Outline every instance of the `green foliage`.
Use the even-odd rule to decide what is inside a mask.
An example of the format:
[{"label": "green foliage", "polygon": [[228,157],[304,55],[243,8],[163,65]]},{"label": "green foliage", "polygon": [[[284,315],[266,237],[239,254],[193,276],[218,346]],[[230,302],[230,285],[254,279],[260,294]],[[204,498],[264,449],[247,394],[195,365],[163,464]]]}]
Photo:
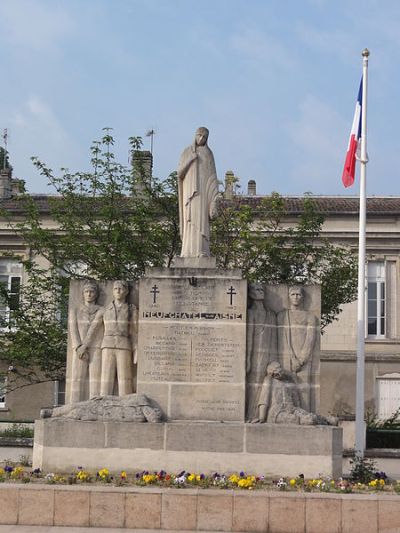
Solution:
[{"label": "green foliage", "polygon": [[370,429],[383,429],[396,430],[400,430],[400,406],[391,416],[386,419],[379,419],[376,413],[367,412],[366,416],[367,428]]},{"label": "green foliage", "polygon": [[0,429],[0,437],[23,438],[33,438],[34,434],[34,431],[32,427],[28,427],[18,423],[14,423],[5,429]]},{"label": "green foliage", "polygon": [[[108,131],[101,141],[94,143],[91,149],[92,157],[92,172],[85,173],[79,172],[72,174],[65,168],[61,177],[55,177],[50,169],[37,159],[33,159],[35,165],[56,189],[58,196],[50,199],[51,217],[57,228],[44,228],[34,199],[28,194],[19,198],[27,215],[26,219],[14,227],[36,254],[40,254],[52,265],[69,277],[89,277],[99,279],[139,279],[147,266],[163,264],[166,257],[170,261],[177,251],[178,238],[177,209],[172,177],[161,183],[153,179],[151,185],[143,177],[144,170],[140,162],[130,169],[116,162],[111,149],[114,142]],[[131,150],[136,151],[141,145],[141,138],[130,138]]]},{"label": "green foliage", "polygon": [[374,460],[365,458],[360,456],[356,456],[352,461],[350,461],[351,466],[350,473],[350,481],[355,482],[367,484],[376,478],[376,464]]},{"label": "green foliage", "polygon": [[[34,165],[56,190],[57,195],[49,199],[50,211],[45,225],[37,202],[27,193],[17,197],[25,216],[22,221],[16,222],[10,213],[10,225],[26,244],[32,254],[23,264],[27,276],[21,290],[20,305],[12,314],[10,323],[2,323],[6,333],[0,337],[0,360],[14,367],[14,372],[9,374],[8,388],[12,389],[25,384],[62,378],[65,373],[67,296],[69,280],[87,277],[101,280],[112,279],[138,280],[148,266],[170,266],[180,247],[176,172],[162,182],[146,174],[145,159],[141,157],[142,140],[138,136],[130,139],[132,165],[127,167],[115,161],[113,150],[114,140],[107,129],[102,139],[91,146],[91,171],[72,173],[62,168],[60,177],[37,158],[33,158]],[[341,304],[354,300],[356,287],[356,261],[349,251],[332,245],[320,237],[323,219],[315,210],[312,199],[306,199],[303,213],[295,219],[289,219],[283,198],[274,192],[269,198],[248,204],[239,196],[219,202],[217,217],[212,224],[211,248],[220,268],[240,268],[247,280],[269,283],[322,283],[322,327],[332,321],[340,310]],[[11,297],[6,288],[0,286],[0,296],[11,303]]]},{"label": "green foliage", "polygon": [[285,199],[275,192],[269,197],[252,203],[244,203],[240,196],[220,204],[218,216],[212,227],[212,252],[217,258],[218,266],[224,268],[240,268],[249,282],[300,284],[311,283],[321,284],[322,303],[321,323],[322,329],[339,315],[341,305],[355,300],[357,285],[357,262],[355,256],[347,249],[333,245],[320,236],[324,217],[317,213],[312,198],[305,198],[303,211],[295,220],[291,220],[285,206]]},{"label": "green foliage", "polygon": [[[11,390],[20,386],[48,380],[60,379],[64,377],[67,338],[66,323],[69,280],[87,277],[100,280],[109,279],[123,279],[136,280],[142,276],[146,267],[170,265],[179,244],[179,230],[176,185],[176,176],[172,175],[162,182],[152,179],[151,184],[146,178],[142,162],[136,158],[135,164],[128,168],[116,162],[111,149],[114,142],[108,130],[100,142],[95,142],[92,147],[92,172],[71,173],[65,168],[59,177],[37,158],[33,158],[34,165],[56,190],[57,196],[49,198],[51,224],[44,224],[37,202],[27,193],[16,198],[25,214],[23,221],[15,222],[9,213],[9,224],[24,241],[31,252],[30,259],[22,261],[26,277],[20,291],[20,306],[11,313],[10,322],[3,317],[0,322],[5,334],[0,336],[0,359],[15,369],[8,377],[7,388]],[[0,296],[10,304],[12,297],[6,288],[0,284]],[[141,138],[130,138],[132,154],[141,147]]]}]

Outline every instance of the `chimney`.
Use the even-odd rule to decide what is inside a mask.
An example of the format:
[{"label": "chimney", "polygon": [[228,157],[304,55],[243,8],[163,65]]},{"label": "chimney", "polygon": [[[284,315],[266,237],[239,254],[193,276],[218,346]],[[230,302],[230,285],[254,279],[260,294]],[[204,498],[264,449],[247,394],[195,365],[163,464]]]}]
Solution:
[{"label": "chimney", "polygon": [[11,175],[12,177],[12,172],[11,168],[4,168],[0,170],[0,199],[7,199],[11,197],[12,193],[11,182],[12,180]]},{"label": "chimney", "polygon": [[135,194],[142,196],[147,186],[151,186],[152,173],[153,163],[153,157],[151,151],[134,150],[132,157],[132,167],[133,171],[134,183],[133,190]]},{"label": "chimney", "polygon": [[225,186],[224,197],[229,200],[233,198],[234,192],[234,186],[235,178],[234,173],[232,170],[228,170],[225,174]]},{"label": "chimney", "polygon": [[24,192],[25,190],[25,182],[23,179],[17,178],[12,178],[11,181],[11,195],[13,196],[18,195]]},{"label": "chimney", "polygon": [[249,180],[248,183],[248,196],[256,196],[256,181],[254,180]]}]

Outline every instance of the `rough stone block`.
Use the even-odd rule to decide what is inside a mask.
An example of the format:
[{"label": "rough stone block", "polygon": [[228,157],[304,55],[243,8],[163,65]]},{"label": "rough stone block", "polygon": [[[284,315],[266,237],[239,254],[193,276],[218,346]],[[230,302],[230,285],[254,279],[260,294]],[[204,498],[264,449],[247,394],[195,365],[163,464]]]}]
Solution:
[{"label": "rough stone block", "polygon": [[17,523],[18,511],[18,489],[10,488],[0,487],[0,500],[1,504],[0,519],[0,524],[5,524],[13,525]]},{"label": "rough stone block", "polygon": [[331,494],[328,498],[324,498],[318,495],[307,495],[306,502],[306,511],[307,533],[341,533],[341,498],[339,497],[335,499]]},{"label": "rough stone block", "polygon": [[378,531],[381,533],[398,533],[400,530],[400,505],[399,496],[389,497],[380,497],[378,501],[378,527],[379,525]]},{"label": "rough stone block", "polygon": [[151,383],[147,382],[142,386],[138,388],[137,392],[142,393],[156,402],[162,409],[164,420],[168,419],[170,414],[168,413],[169,395],[169,385],[165,383]]},{"label": "rough stone block", "polygon": [[53,447],[67,447],[90,448],[103,448],[105,443],[105,428],[103,422],[88,422],[72,420],[66,420],[54,418],[43,420],[43,446]]},{"label": "rough stone block", "polygon": [[177,494],[164,494],[162,496],[161,529],[174,530],[196,530],[197,522],[197,495],[186,495],[181,493]]},{"label": "rough stone block", "polygon": [[377,497],[375,496],[368,497],[363,495],[361,496],[354,495],[344,498],[342,501],[342,533],[354,533],[355,531],[359,531],[363,533],[376,533],[378,530],[378,506]]},{"label": "rough stone block", "polygon": [[246,424],[246,451],[249,453],[263,453],[278,454],[301,455],[331,455],[333,448],[333,435],[335,431],[339,432],[338,442],[340,442],[341,436],[341,429],[327,426],[306,426],[275,424],[260,424],[258,425]]},{"label": "rough stone block", "polygon": [[54,507],[54,490],[44,490],[33,488],[32,489],[20,490],[19,499],[19,506],[18,525],[35,525],[48,526],[53,525]]},{"label": "rough stone block", "polygon": [[210,494],[205,495],[199,494],[198,498],[197,519],[197,529],[205,531],[231,531],[232,527],[233,496],[232,494],[222,495],[220,494],[216,497]]},{"label": "rough stone block", "polygon": [[269,499],[267,495],[263,494],[257,494],[253,493],[249,494],[245,494],[235,493],[233,497],[233,506],[232,531],[248,532],[266,532],[268,527]]},{"label": "rough stone block", "polygon": [[91,492],[90,509],[90,527],[107,527],[120,528],[124,527],[125,507],[125,494],[121,493],[101,492]]},{"label": "rough stone block", "polygon": [[156,449],[163,449],[164,443],[164,424],[160,423],[127,423],[105,422],[106,433],[105,440],[105,447],[110,448],[131,449],[135,448]]},{"label": "rough stone block", "polygon": [[151,529],[158,530],[161,526],[161,494],[151,494],[147,493],[141,494],[131,494],[127,493],[126,498],[125,527],[135,529]]},{"label": "rough stone block", "polygon": [[271,494],[270,497],[269,522],[269,531],[276,533],[304,533],[305,529],[305,497],[298,497],[287,494],[284,498],[277,494]]},{"label": "rough stone block", "polygon": [[244,426],[235,424],[231,425],[220,423],[187,423],[171,423],[167,425],[166,450],[187,451],[233,452],[243,452],[243,436]]},{"label": "rough stone block", "polygon": [[89,491],[78,490],[80,491],[55,490],[54,511],[54,526],[64,526],[89,527]]}]

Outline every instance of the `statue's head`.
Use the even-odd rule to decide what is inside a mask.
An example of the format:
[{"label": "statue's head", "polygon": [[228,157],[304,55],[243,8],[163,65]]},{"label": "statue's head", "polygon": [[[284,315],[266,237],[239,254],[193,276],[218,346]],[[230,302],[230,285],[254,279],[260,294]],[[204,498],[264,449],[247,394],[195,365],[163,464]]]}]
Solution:
[{"label": "statue's head", "polygon": [[99,291],[98,286],[96,282],[92,280],[87,280],[84,284],[82,292],[84,301],[87,303],[91,303],[95,302],[98,296]]},{"label": "statue's head", "polygon": [[295,307],[297,308],[302,306],[304,299],[304,288],[301,286],[293,286],[289,288],[289,299],[291,306]]},{"label": "statue's head", "polygon": [[282,373],[282,369],[281,365],[278,361],[274,361],[270,363],[269,363],[267,367],[267,375],[277,379],[281,379],[283,374]]},{"label": "statue's head", "polygon": [[114,299],[120,301],[124,300],[127,295],[129,291],[129,287],[127,282],[123,280],[115,280],[113,286],[113,293]]},{"label": "statue's head", "polygon": [[248,293],[251,300],[259,300],[263,301],[264,299],[264,288],[262,284],[258,283],[250,283]]},{"label": "statue's head", "polygon": [[204,146],[207,142],[209,134],[209,130],[205,127],[200,127],[196,130],[195,137],[195,144],[198,146]]}]

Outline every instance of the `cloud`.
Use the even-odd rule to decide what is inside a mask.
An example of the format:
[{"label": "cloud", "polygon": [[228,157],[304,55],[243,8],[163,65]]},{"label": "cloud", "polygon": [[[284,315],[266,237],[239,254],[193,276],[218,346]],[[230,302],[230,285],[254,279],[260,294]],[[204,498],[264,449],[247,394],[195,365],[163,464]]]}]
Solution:
[{"label": "cloud", "polygon": [[2,37],[15,46],[28,47],[37,50],[48,50],[56,44],[59,39],[69,33],[74,25],[71,16],[56,2],[34,2],[27,0],[2,0],[0,3],[0,25]]},{"label": "cloud", "polygon": [[231,47],[245,58],[251,64],[258,69],[275,68],[273,69],[284,70],[291,69],[295,64],[292,54],[287,47],[282,44],[282,42],[266,31],[262,32],[254,27],[249,26],[245,26],[238,32],[231,37]]},{"label": "cloud", "polygon": [[299,22],[296,27],[296,33],[300,41],[321,53],[332,55],[340,56],[342,60],[349,61],[352,56],[350,52],[354,49],[354,35],[344,30],[339,30],[329,31],[326,29],[317,28],[303,22]]},{"label": "cloud", "polygon": [[[79,151],[67,132],[62,126],[60,121],[56,114],[51,108],[39,95],[31,94],[28,99],[11,113],[9,122],[12,135],[9,146],[11,158],[16,174],[22,178],[27,178],[35,172],[30,161],[30,156],[35,155],[41,158],[53,168],[58,168],[66,165],[66,161]],[[34,184],[34,192],[45,191],[46,181],[42,178],[36,178],[30,182]]]},{"label": "cloud", "polygon": [[346,148],[347,137],[351,124],[346,122],[334,109],[313,95],[307,95],[300,105],[298,119],[286,125],[285,130],[293,147],[288,146],[288,153],[292,154],[292,161],[291,177],[296,183],[300,183],[309,190],[327,190],[331,181],[334,188],[337,184],[337,180],[340,180],[340,173]]}]

